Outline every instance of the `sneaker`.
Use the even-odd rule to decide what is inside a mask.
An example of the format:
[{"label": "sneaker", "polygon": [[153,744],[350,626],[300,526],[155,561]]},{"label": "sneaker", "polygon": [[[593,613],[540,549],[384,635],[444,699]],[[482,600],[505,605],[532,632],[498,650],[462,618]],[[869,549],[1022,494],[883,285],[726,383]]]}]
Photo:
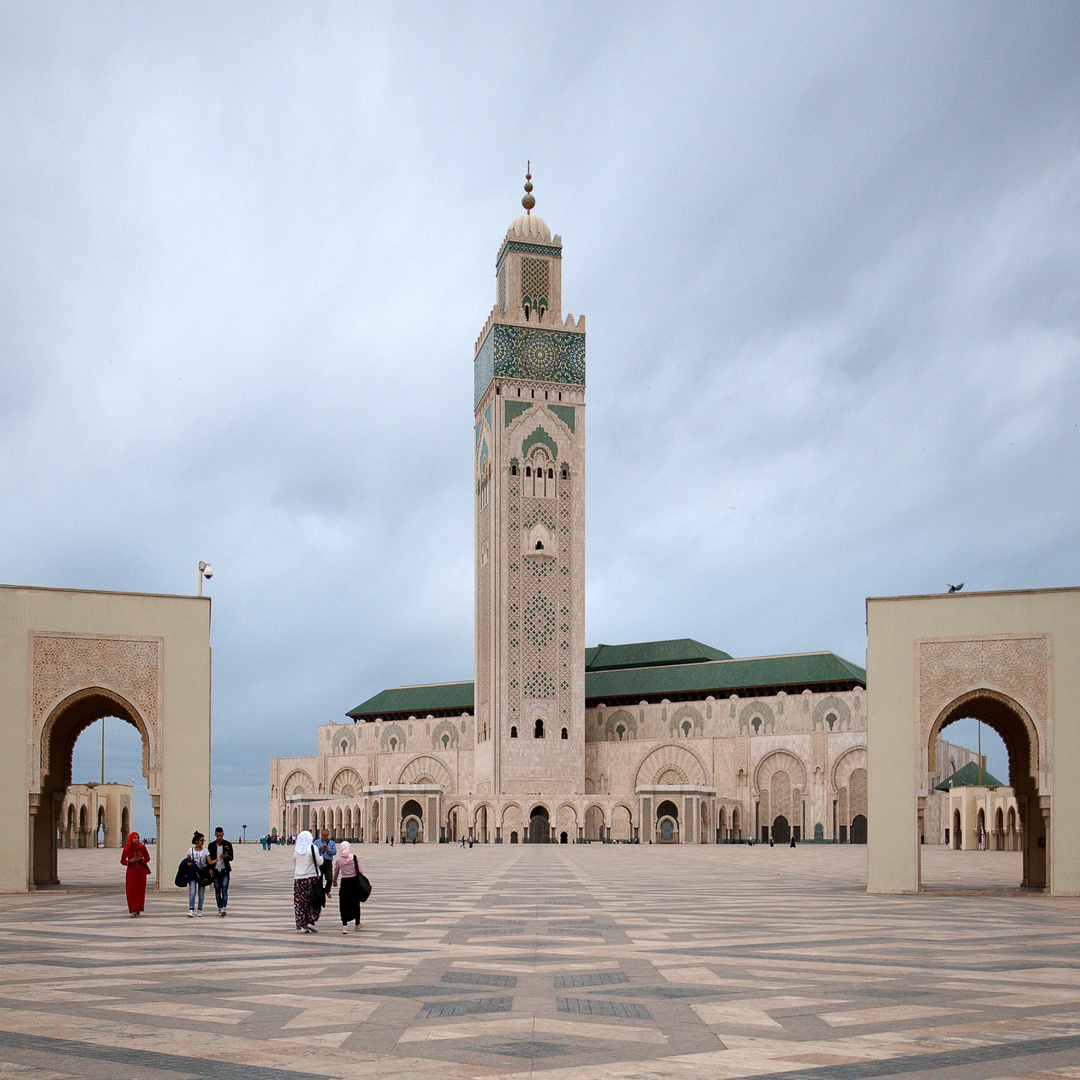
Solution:
[{"label": "sneaker", "polygon": [[221,916],[224,917],[227,915],[227,909],[223,908],[220,911]]},{"label": "sneaker", "polygon": [[195,917],[195,913],[194,910],[189,910],[187,917],[191,918]]},{"label": "sneaker", "polygon": [[314,924],[308,924],[308,931],[312,933],[317,933],[318,931]]},{"label": "sneaker", "polygon": [[356,923],[356,928],[359,929],[363,927],[363,922],[358,920]]},{"label": "sneaker", "polygon": [[203,917],[203,912],[204,911],[200,910],[196,913],[196,917]]},{"label": "sneaker", "polygon": [[343,935],[347,935],[348,931],[347,926],[342,925],[342,931],[341,931]]}]

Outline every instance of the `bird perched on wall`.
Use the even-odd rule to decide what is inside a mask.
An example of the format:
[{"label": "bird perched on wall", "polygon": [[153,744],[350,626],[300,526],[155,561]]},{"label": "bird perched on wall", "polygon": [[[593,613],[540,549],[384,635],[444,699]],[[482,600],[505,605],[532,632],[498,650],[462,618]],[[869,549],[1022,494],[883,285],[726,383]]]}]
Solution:
[{"label": "bird perched on wall", "polygon": [[948,584],[948,593],[955,593],[961,591],[963,588],[965,583],[961,583],[957,585]]}]

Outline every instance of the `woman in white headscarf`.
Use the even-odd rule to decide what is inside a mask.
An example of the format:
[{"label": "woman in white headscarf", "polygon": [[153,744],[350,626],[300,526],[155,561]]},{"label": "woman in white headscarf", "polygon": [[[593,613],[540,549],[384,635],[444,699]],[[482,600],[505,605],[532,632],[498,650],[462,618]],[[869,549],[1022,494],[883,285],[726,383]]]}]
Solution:
[{"label": "woman in white headscarf", "polygon": [[294,910],[297,932],[315,933],[317,930],[314,924],[320,917],[320,909],[312,905],[311,898],[312,888],[316,880],[321,877],[322,856],[314,845],[312,833],[305,830],[297,837],[294,850]]}]

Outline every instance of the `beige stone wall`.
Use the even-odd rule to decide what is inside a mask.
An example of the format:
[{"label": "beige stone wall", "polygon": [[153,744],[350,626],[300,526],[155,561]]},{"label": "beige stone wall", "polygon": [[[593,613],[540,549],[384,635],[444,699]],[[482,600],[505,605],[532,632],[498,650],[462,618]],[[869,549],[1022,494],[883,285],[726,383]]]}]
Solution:
[{"label": "beige stone wall", "polygon": [[210,727],[210,599],[204,598],[0,586],[0,809],[7,824],[0,848],[0,891],[24,891],[32,881],[55,880],[55,834],[64,785],[63,762],[79,732],[101,715],[119,715],[139,730],[144,746],[143,770],[159,820],[155,881],[160,886],[162,860],[181,859],[194,829],[209,829]]}]

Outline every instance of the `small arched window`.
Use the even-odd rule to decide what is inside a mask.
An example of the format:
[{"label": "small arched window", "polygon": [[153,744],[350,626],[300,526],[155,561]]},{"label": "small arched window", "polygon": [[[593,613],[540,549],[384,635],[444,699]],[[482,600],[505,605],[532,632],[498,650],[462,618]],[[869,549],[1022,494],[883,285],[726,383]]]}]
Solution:
[{"label": "small arched window", "polygon": [[544,551],[544,546],[542,540],[537,540],[535,546],[535,551]]},{"label": "small arched window", "polygon": [[511,726],[510,733],[510,739],[517,739],[518,737],[517,726]]},{"label": "small arched window", "polygon": [[532,471],[530,466],[526,466],[525,471],[525,477],[532,477]]},{"label": "small arched window", "polygon": [[561,731],[561,740],[568,740],[568,729],[564,727]]},{"label": "small arched window", "polygon": [[544,739],[544,724],[543,719],[538,718],[535,722],[534,729],[534,738],[539,739]]},{"label": "small arched window", "polygon": [[510,473],[513,477],[518,475],[518,466],[516,461],[511,463],[510,469]]},{"label": "small arched window", "polygon": [[830,731],[834,730],[834,725],[836,724],[837,718],[835,713],[830,712],[826,717],[826,721],[828,725]]},{"label": "small arched window", "polygon": [[752,726],[756,734],[760,731],[761,727],[761,721],[760,717],[754,717],[752,721]]}]

